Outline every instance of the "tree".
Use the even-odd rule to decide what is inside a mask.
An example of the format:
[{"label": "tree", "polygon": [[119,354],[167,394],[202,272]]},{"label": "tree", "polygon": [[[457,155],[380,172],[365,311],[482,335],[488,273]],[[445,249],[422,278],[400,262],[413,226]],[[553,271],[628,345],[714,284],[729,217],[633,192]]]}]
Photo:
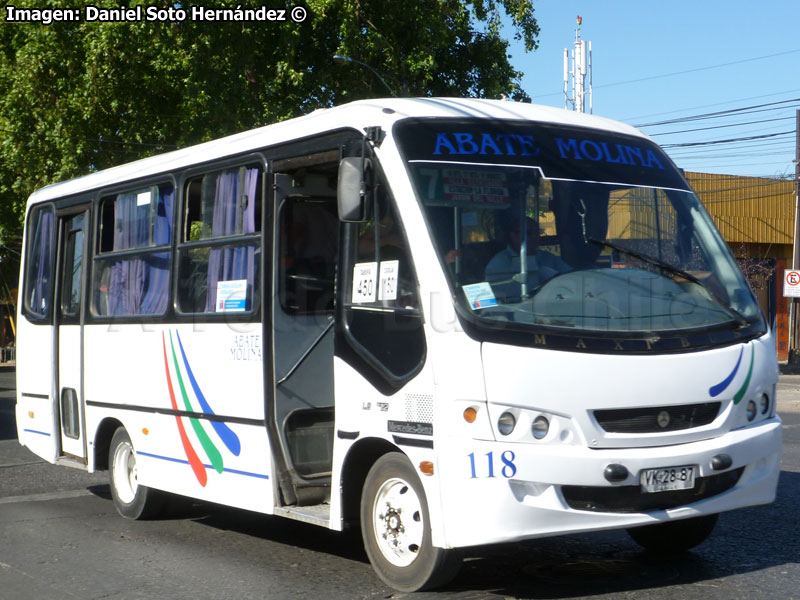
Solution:
[{"label": "tree", "polygon": [[[306,0],[307,18],[301,22],[226,22],[192,19],[189,7],[185,18],[167,22],[59,22],[48,25],[3,23],[0,32],[0,238],[5,246],[19,243],[25,200],[38,187],[86,173],[356,99],[387,95],[382,83],[364,67],[335,64],[331,57],[340,53],[373,66],[401,94],[528,98],[519,85],[521,74],[509,63],[508,44],[501,34],[500,16],[505,11],[528,51],[536,48],[538,31],[531,0],[417,0],[413,2],[379,2],[375,0]],[[32,8],[77,8],[85,18],[85,6],[72,0],[37,0]],[[219,0],[213,8],[258,9],[262,2]],[[94,6],[119,10],[118,0],[99,0]],[[286,9],[286,3],[273,3],[275,8]],[[172,8],[190,5],[176,2]]]}]

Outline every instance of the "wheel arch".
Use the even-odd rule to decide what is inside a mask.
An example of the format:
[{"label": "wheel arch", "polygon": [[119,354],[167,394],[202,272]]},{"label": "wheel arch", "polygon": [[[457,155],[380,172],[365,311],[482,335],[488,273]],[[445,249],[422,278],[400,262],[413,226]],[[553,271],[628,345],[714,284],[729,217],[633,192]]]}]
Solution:
[{"label": "wheel arch", "polygon": [[393,452],[404,454],[397,446],[381,438],[363,438],[352,445],[348,452],[342,468],[341,482],[342,496],[342,514],[345,525],[358,526],[360,518],[360,504],[363,486],[369,471],[375,462],[383,455]]},{"label": "wheel arch", "polygon": [[108,460],[111,441],[116,430],[121,427],[124,427],[120,421],[114,418],[106,417],[99,425],[95,433],[93,454],[95,470],[108,470]]}]

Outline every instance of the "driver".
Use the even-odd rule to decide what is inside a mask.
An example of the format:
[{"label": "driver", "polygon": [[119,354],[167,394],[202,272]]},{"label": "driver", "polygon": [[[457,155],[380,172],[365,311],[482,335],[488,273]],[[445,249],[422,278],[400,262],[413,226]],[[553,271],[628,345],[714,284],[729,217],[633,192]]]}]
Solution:
[{"label": "driver", "polygon": [[[507,302],[521,299],[522,294],[520,273],[521,269],[520,251],[522,239],[520,221],[516,219],[507,225],[507,246],[490,260],[485,269],[485,280],[492,283],[492,288],[498,300]],[[570,270],[569,266],[558,257],[539,248],[540,235],[538,224],[532,219],[526,217],[527,239],[527,288],[528,292],[558,274]]]}]

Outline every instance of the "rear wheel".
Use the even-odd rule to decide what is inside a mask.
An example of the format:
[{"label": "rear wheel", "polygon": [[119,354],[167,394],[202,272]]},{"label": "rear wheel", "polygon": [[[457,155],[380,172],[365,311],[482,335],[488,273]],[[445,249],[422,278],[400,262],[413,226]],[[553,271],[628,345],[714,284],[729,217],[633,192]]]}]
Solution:
[{"label": "rear wheel", "polygon": [[165,498],[164,494],[158,491],[139,484],[135,452],[129,435],[125,429],[121,427],[116,430],[111,441],[108,460],[110,485],[113,501],[118,512],[124,517],[132,519],[142,519],[151,518],[157,515],[163,506]]},{"label": "rear wheel", "polygon": [[718,518],[717,514],[709,515],[627,529],[633,540],[643,547],[653,552],[664,554],[676,554],[684,552],[699,545],[710,536],[716,524]]},{"label": "rear wheel", "polygon": [[364,545],[371,563],[378,576],[387,584],[402,592],[411,592],[445,585],[456,575],[461,563],[461,554],[457,551],[433,547],[431,543],[430,523],[427,503],[421,483],[411,464],[403,454],[390,453],[381,457],[369,471],[364,485],[361,503],[361,523]]}]

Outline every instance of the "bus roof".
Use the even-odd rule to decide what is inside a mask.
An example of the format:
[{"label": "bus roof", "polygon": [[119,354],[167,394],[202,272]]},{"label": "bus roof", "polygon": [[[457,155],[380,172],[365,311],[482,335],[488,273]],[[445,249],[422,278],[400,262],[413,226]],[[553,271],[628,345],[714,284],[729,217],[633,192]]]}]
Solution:
[{"label": "bus roof", "polygon": [[393,98],[356,101],[335,108],[319,109],[307,115],[170,152],[157,155],[44,187],[34,192],[28,200],[30,204],[83,193],[135,179],[154,176],[230,156],[239,155],[320,133],[350,128],[361,130],[369,126],[380,126],[389,132],[394,122],[402,119],[425,117],[528,120],[549,123],[588,127],[632,135],[646,137],[633,127],[619,122],[587,114],[546,106],[498,100],[443,98]]}]

